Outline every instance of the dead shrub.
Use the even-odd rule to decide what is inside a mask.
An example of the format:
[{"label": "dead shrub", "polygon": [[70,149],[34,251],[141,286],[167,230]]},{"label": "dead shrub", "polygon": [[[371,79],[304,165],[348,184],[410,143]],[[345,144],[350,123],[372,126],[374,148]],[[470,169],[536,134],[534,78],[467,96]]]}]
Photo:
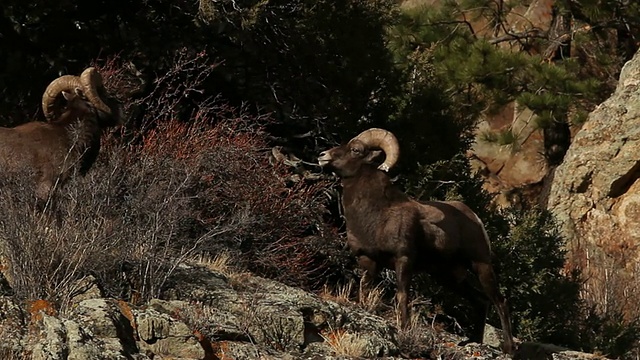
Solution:
[{"label": "dead shrub", "polygon": [[[55,205],[42,212],[34,209],[29,177],[21,175],[3,181],[0,191],[0,237],[16,295],[25,300],[43,299],[55,304],[56,309],[63,311],[88,277],[95,277],[103,294],[136,303],[160,296],[175,268],[199,254],[229,253],[238,266],[290,284],[308,288],[315,287],[332,275],[341,276],[350,257],[340,246],[336,232],[323,224],[324,208],[321,183],[287,182],[288,170],[284,165],[270,165],[266,153],[270,150],[260,124],[265,120],[233,108],[221,101],[209,99],[195,100],[184,93],[196,92],[203,75],[196,75],[211,66],[198,55],[194,58],[179,57],[174,69],[159,80],[151,94],[134,102],[147,111],[140,122],[146,126],[105,136],[101,153],[90,172],[84,177],[75,176],[56,194]],[[112,70],[109,79],[118,79],[118,69]],[[177,120],[187,114],[189,121]]]}]

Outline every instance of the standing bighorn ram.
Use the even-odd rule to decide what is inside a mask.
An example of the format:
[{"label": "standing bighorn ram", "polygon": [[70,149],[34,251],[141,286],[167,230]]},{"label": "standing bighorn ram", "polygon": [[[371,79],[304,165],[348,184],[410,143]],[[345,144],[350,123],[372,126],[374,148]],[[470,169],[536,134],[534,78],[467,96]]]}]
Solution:
[{"label": "standing bighorn ram", "polygon": [[[499,315],[504,334],[503,351],[512,354],[514,349],[508,306],[498,287],[498,282],[491,263],[492,254],[489,239],[481,221],[475,213],[463,203],[455,201],[445,201],[417,202],[394,187],[386,172],[397,163],[399,155],[399,145],[395,136],[389,131],[373,128],[363,132],[344,145],[335,147],[321,153],[318,160],[320,165],[331,169],[340,177],[343,188],[342,200],[347,229],[347,243],[365,272],[363,282],[368,285],[384,267],[395,270],[397,279],[397,300],[401,313],[402,327],[408,324],[408,293],[411,277],[415,272],[429,272],[436,280],[470,300],[474,306],[476,319],[469,341],[482,343],[489,300],[493,303]],[[477,274],[484,292],[479,291],[469,281],[466,270],[471,270]],[[386,160],[378,167],[373,164],[383,150]]]},{"label": "standing bighorn ram", "polygon": [[[121,109],[117,101],[106,96],[101,76],[94,67],[89,67],[79,76],[65,75],[52,81],[46,89],[42,98],[42,108],[48,123],[36,121],[27,123],[11,128],[0,128],[0,172],[16,172],[25,171],[35,174],[36,198],[41,201],[46,201],[57,184],[63,183],[75,169],[84,174],[91,168],[99,152],[101,135],[103,128],[118,125],[122,120]],[[60,103],[66,101],[66,105],[61,107]]]}]

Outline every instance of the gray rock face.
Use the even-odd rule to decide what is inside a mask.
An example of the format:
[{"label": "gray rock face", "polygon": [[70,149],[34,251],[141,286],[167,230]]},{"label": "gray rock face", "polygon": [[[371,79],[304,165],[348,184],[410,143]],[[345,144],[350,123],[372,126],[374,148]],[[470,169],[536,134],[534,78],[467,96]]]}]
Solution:
[{"label": "gray rock face", "polygon": [[205,351],[198,341],[192,330],[183,322],[173,318],[167,314],[161,313],[153,309],[147,309],[140,311],[134,311],[138,335],[141,341],[139,343],[141,350],[161,356],[165,355],[187,359],[202,359],[205,355]]},{"label": "gray rock face", "polygon": [[[207,321],[208,325],[202,331],[211,339],[216,339],[227,348],[236,351],[245,352],[246,348],[233,345],[229,346],[227,342],[240,339],[271,349],[276,349],[283,353],[304,353],[312,343],[322,343],[322,349],[315,349],[320,352],[331,353],[332,349],[324,343],[323,335],[338,329],[358,334],[366,340],[361,356],[369,357],[380,356],[393,356],[399,353],[395,336],[396,329],[381,318],[357,308],[346,308],[330,301],[325,301],[314,295],[267,279],[250,276],[242,279],[233,289],[227,284],[209,288],[200,288],[198,284],[210,284],[211,280],[205,281],[206,275],[194,281],[187,281],[194,276],[182,276],[194,271],[205,271],[196,269],[181,269],[175,277],[185,279],[185,281],[174,285],[170,296],[172,300],[197,301],[208,310],[203,312],[207,318],[222,320],[217,326],[211,326],[216,321]],[[235,326],[230,323],[230,319],[236,321]]]},{"label": "gray rock face", "polygon": [[[590,277],[591,287],[614,286],[615,281],[626,284],[638,282],[633,278],[639,258],[640,234],[640,184],[637,180],[640,175],[640,52],[624,66],[615,93],[592,112],[583,127],[576,135],[563,163],[556,170],[550,192],[548,207],[556,216],[560,223],[562,232],[568,240],[572,260],[579,261]],[[605,267],[615,267],[616,279],[606,278]]]}]

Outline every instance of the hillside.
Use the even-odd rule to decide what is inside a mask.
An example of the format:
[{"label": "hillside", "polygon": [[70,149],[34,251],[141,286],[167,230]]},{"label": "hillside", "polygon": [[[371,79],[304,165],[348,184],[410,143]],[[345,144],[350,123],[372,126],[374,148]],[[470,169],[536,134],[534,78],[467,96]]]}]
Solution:
[{"label": "hillside", "polygon": [[[187,136],[189,144],[215,143],[216,158],[236,159],[238,166],[227,168],[225,177],[244,176],[247,152],[254,152],[263,145],[258,137],[247,137],[243,129],[226,132],[219,127],[208,128],[204,123],[199,131],[190,131],[184,125],[169,125],[150,137],[144,148],[127,150],[109,140],[97,169],[66,192],[70,199],[96,204],[83,209],[62,207],[75,213],[52,233],[48,219],[15,207],[21,202],[4,202],[8,220],[22,213],[22,226],[32,234],[20,241],[42,241],[42,236],[58,243],[60,254],[81,254],[73,249],[79,246],[86,258],[71,257],[54,267],[30,268],[27,263],[7,263],[14,289],[6,281],[3,284],[1,329],[4,359],[356,359],[367,358],[498,359],[506,357],[499,351],[499,341],[490,326],[485,339],[486,345],[470,344],[465,346],[456,346],[465,337],[447,332],[455,329],[449,316],[440,312],[426,312],[417,316],[408,330],[397,330],[396,315],[382,292],[358,301],[353,289],[347,286],[327,286],[313,293],[245,271],[235,255],[221,251],[226,235],[234,238],[249,226],[249,234],[256,239],[262,230],[248,218],[238,225],[237,214],[225,219],[218,216],[214,234],[204,233],[194,239],[218,243],[209,258],[182,249],[177,253],[157,253],[163,243],[153,240],[165,231],[160,227],[154,236],[147,237],[126,226],[126,219],[108,215],[113,211],[129,214],[140,225],[140,215],[154,209],[163,213],[161,222],[169,228],[187,219],[182,211],[195,211],[180,200],[180,196],[165,198],[162,193],[189,193],[198,188],[197,181],[188,185],[179,178],[197,176],[198,172],[184,170],[176,159],[164,172],[155,167],[177,153],[186,156],[187,164],[193,161],[205,174],[220,174],[219,171],[205,172],[217,163],[211,155],[194,148],[182,148],[182,136]],[[598,114],[609,108],[630,104],[640,73],[640,54],[627,64],[616,93],[591,115],[576,141],[580,146],[587,146],[580,140],[597,124]],[[603,356],[577,352],[558,346],[519,340],[516,359],[589,359]],[[106,276],[122,278],[93,277],[101,271],[110,271],[111,262],[153,260],[145,266],[159,266],[159,261],[176,262],[148,279],[151,293],[140,293],[143,279],[121,267]],[[40,257],[40,248],[16,247],[16,243],[9,240],[8,258],[28,262],[49,261],[51,254]],[[21,303],[12,294],[39,291],[32,282],[34,274],[44,275],[42,285],[53,286],[42,298]],[[306,260],[300,256],[284,255],[289,252],[270,248],[272,266],[282,261],[293,267],[289,271],[303,271],[300,267]],[[106,205],[119,192],[140,192],[139,196],[124,208],[118,204],[119,211]],[[263,168],[253,176],[291,179],[287,172],[278,174],[276,162],[263,161]],[[110,173],[115,181],[128,170],[121,166],[142,166],[140,173],[128,173],[129,180],[95,185]],[[290,204],[288,200],[272,215],[280,216],[282,209],[301,210],[296,206],[308,207],[313,198]],[[60,266],[93,269],[55,278]],[[566,178],[556,175],[552,200],[558,193],[566,197],[573,190],[556,191]],[[113,294],[113,286],[126,286],[126,300],[108,295]],[[19,223],[3,223],[3,240]],[[79,242],[70,242],[80,230],[99,235],[82,236]],[[114,253],[115,258],[93,257],[106,250]],[[5,183],[4,199],[17,199],[6,191],[12,185]],[[574,164],[571,150],[567,163],[556,172]],[[266,192],[231,201],[247,201],[251,196],[265,196]],[[142,257],[129,252],[139,246]],[[173,241],[187,241],[185,232]],[[85,223],[85,217],[101,220],[97,222]],[[33,251],[32,254],[15,254],[12,251]],[[255,267],[269,273],[274,267]],[[239,186],[230,181],[219,186]],[[132,243],[125,244],[111,239],[121,239]],[[303,274],[314,276],[308,268]],[[260,208],[250,209],[255,216]]]},{"label": "hillside", "polygon": [[[519,348],[515,358],[588,358],[637,359],[640,353],[640,318],[637,258],[637,86],[640,76],[640,3],[632,1],[552,0],[515,1],[277,0],[217,1],[132,0],[118,7],[108,0],[64,2],[5,0],[0,17],[0,253],[1,292],[0,335],[0,357],[21,359],[152,358],[216,359],[233,358],[502,358],[494,328],[488,326],[486,344],[456,345],[474,333],[479,306],[458,296],[462,285],[481,285],[467,259],[454,263],[456,281],[438,285],[439,276],[415,276],[408,291],[414,316],[408,329],[397,328],[394,270],[381,271],[375,292],[361,293],[359,260],[346,246],[348,220],[342,202],[342,179],[318,164],[318,155],[370,128],[386,128],[399,140],[400,158],[383,179],[418,201],[453,200],[464,202],[484,223],[500,291],[506,296]],[[486,316],[488,325],[501,324],[493,308]],[[377,162],[382,154],[369,148],[368,161]],[[451,235],[465,229],[433,229]],[[433,257],[416,252],[416,263]]]}]

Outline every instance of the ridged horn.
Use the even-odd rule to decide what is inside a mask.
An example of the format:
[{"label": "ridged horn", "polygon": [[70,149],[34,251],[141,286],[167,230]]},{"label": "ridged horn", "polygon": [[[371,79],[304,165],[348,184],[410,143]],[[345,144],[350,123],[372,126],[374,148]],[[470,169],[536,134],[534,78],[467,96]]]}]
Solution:
[{"label": "ridged horn", "polygon": [[97,71],[94,67],[90,67],[85,69],[80,76],[80,82],[83,87],[84,94],[86,97],[96,108],[109,115],[111,115],[112,111],[110,107],[102,100],[99,90],[103,90],[103,84],[101,75]]},{"label": "ridged horn", "polygon": [[74,88],[83,88],[79,77],[71,75],[64,75],[54,80],[49,84],[44,92],[42,99],[42,108],[44,115],[48,121],[51,121],[56,115],[54,110],[55,100],[59,95],[63,91],[73,92]]},{"label": "ridged horn", "polygon": [[385,152],[386,158],[384,162],[377,168],[386,172],[396,164],[398,160],[400,152],[399,144],[396,137],[389,131],[378,128],[371,128],[364,131],[351,140],[358,140],[370,147],[379,148]]}]

